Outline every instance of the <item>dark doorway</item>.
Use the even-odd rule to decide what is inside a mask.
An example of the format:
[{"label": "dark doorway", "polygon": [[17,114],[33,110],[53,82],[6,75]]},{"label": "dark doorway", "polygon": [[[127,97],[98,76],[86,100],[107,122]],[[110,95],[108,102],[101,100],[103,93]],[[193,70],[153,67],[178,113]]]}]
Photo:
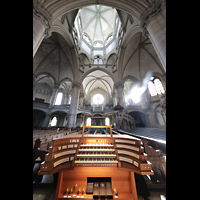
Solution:
[{"label": "dark doorway", "polygon": [[137,111],[133,111],[128,114],[130,115],[135,119],[135,123],[136,127],[147,127],[147,123],[145,114],[141,112]]}]

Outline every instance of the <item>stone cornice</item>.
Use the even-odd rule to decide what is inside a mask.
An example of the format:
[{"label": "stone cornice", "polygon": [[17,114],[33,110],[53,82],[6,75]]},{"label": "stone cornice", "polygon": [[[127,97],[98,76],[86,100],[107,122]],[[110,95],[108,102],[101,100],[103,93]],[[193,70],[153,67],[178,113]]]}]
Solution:
[{"label": "stone cornice", "polygon": [[148,27],[149,22],[159,14],[166,6],[166,0],[153,0],[149,8],[146,10],[141,18],[141,26],[143,29],[143,35],[148,36],[147,25]]}]

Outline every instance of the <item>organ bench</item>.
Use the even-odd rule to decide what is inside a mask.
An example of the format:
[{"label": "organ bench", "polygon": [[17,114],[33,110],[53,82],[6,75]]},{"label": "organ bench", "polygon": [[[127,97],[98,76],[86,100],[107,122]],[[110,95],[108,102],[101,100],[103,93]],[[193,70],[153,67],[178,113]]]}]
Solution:
[{"label": "organ bench", "polygon": [[[45,160],[40,167],[39,175],[45,175],[59,173],[56,192],[55,196],[55,200],[68,199],[104,199],[137,200],[137,194],[134,173],[137,173],[143,175],[153,175],[154,173],[151,167],[151,163],[147,161],[147,156],[144,152],[144,148],[141,145],[141,140],[134,137],[123,135],[113,135],[112,132],[111,126],[84,126],[81,134],[75,134],[53,139],[52,145],[49,149],[49,153],[45,155]],[[96,129],[95,133],[91,134],[89,130]],[[102,130],[103,135],[98,133],[99,130]]]}]

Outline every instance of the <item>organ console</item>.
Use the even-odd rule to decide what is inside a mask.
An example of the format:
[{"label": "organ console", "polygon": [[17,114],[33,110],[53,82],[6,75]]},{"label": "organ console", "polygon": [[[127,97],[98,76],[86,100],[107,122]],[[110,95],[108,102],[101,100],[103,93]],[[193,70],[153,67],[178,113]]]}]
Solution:
[{"label": "organ console", "polygon": [[[144,148],[141,145],[141,140],[134,137],[123,135],[113,135],[112,132],[111,126],[84,126],[81,134],[72,134],[58,138],[53,139],[52,145],[49,149],[49,153],[45,155],[45,161],[41,164],[39,173],[40,175],[59,173],[55,197],[55,200],[68,199],[115,199],[117,198],[121,200],[137,200],[137,194],[134,173],[137,173],[143,175],[153,175],[154,173],[151,167],[151,163],[147,161],[147,156],[144,152]],[[96,131],[90,131],[94,129]]]}]

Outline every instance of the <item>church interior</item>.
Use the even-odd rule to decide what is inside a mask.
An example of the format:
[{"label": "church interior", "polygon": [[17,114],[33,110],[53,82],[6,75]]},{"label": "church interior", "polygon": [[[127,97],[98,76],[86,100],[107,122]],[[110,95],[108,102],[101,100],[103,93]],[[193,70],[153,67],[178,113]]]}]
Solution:
[{"label": "church interior", "polygon": [[166,200],[166,195],[166,0],[160,0],[120,0],[73,0],[33,0],[33,196],[34,200],[87,199]]}]

